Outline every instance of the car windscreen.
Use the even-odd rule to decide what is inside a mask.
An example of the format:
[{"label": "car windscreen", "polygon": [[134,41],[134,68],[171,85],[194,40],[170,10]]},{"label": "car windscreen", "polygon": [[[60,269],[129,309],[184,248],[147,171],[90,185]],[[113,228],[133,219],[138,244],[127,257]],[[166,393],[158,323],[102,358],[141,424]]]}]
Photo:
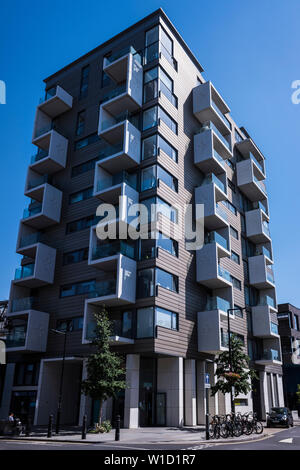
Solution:
[{"label": "car windscreen", "polygon": [[277,407],[279,408],[275,407],[277,408],[271,408],[272,413],[285,414],[287,413],[287,409],[282,407]]}]

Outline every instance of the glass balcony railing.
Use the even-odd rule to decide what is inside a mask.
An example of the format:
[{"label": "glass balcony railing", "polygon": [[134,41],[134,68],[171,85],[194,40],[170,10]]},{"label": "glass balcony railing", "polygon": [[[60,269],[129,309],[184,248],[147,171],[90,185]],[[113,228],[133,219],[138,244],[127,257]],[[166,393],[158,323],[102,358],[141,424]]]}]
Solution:
[{"label": "glass balcony railing", "polygon": [[24,297],[26,298],[21,298],[13,299],[12,302],[11,311],[14,312],[18,312],[32,309],[35,303],[36,299],[35,297]]},{"label": "glass balcony railing", "polygon": [[49,150],[39,149],[39,151],[34,155],[32,155],[31,160],[31,164],[32,164],[48,156],[49,152]]},{"label": "glass balcony railing", "polygon": [[267,266],[266,269],[266,276],[268,281],[273,283],[273,284],[275,283],[274,274],[272,268],[271,268]]},{"label": "glass balcony railing", "polygon": [[265,206],[261,201],[257,201],[255,202],[254,202],[252,206],[254,210],[255,209],[261,209],[267,216],[268,214],[268,210]]},{"label": "glass balcony railing", "polygon": [[263,255],[270,259],[271,260],[272,260],[272,256],[270,250],[268,249],[264,246],[261,246],[257,248],[255,255],[258,256]]},{"label": "glass balcony railing", "polygon": [[271,297],[267,295],[265,295],[260,298],[258,305],[262,305],[266,306],[266,305],[271,307],[275,309],[276,308],[276,304],[274,299]]},{"label": "glass balcony railing", "polygon": [[42,204],[39,204],[33,208],[29,208],[29,207],[24,209],[23,215],[23,219],[26,219],[37,214],[41,213],[42,209]]},{"label": "glass balcony railing", "polygon": [[104,297],[102,296],[112,295],[116,293],[116,280],[109,280],[105,281],[96,282],[93,288],[89,293],[88,296],[90,298]]},{"label": "glass balcony railing", "polygon": [[224,279],[230,282],[231,282],[231,274],[229,272],[219,265],[218,266],[218,275]]},{"label": "glass balcony railing", "polygon": [[95,248],[92,253],[92,260],[107,258],[105,257],[113,256],[118,254],[122,254],[130,258],[134,259],[136,258],[135,249],[135,245],[132,245],[124,241],[115,241],[117,242],[108,243],[100,245]]},{"label": "glass balcony railing", "polygon": [[10,348],[24,347],[26,343],[26,327],[25,327],[21,330],[18,326],[18,328],[12,330],[6,337],[5,343],[7,349]]},{"label": "glass balcony railing", "polygon": [[105,57],[105,62],[104,66],[106,66],[124,56],[130,53],[131,53],[136,61],[140,64],[142,63],[142,57],[140,53],[136,51],[134,47],[133,46],[129,46],[125,48],[116,52],[107,57]]},{"label": "glass balcony railing", "polygon": [[20,242],[19,247],[21,248],[32,245],[38,243],[41,239],[41,233],[37,232],[32,234],[23,236],[20,238]]},{"label": "glass balcony railing", "polygon": [[272,322],[270,322],[270,328],[272,333],[277,335],[279,334],[278,331],[278,325],[276,323]]},{"label": "glass balcony railing", "polygon": [[256,176],[254,174],[253,178],[254,182],[259,186],[262,191],[266,194],[266,188],[264,183],[263,182],[263,181],[258,180]]},{"label": "glass balcony railing", "polygon": [[52,122],[45,126],[38,129],[37,130],[35,134],[35,138],[36,138],[51,131],[51,130],[56,129],[56,127],[54,123]]},{"label": "glass balcony railing", "polygon": [[99,181],[98,182],[97,187],[97,191],[101,191],[116,185],[123,183],[125,183],[132,187],[133,189],[137,189],[137,174],[130,174],[126,171],[122,171],[122,172],[116,174],[111,176],[111,177],[104,178]]},{"label": "glass balcony railing", "polygon": [[219,188],[220,189],[226,194],[226,189],[224,183],[217,178],[212,172],[211,174],[207,175],[204,180],[203,179],[202,185],[213,183],[217,185]]},{"label": "glass balcony railing", "polygon": [[265,234],[270,237],[270,232],[269,225],[268,223],[264,221],[262,224],[262,229]]},{"label": "glass balcony railing", "polygon": [[126,92],[126,82],[120,84],[106,94],[102,99],[102,103],[106,102]]},{"label": "glass balcony railing", "polygon": [[15,270],[15,275],[14,279],[17,280],[19,280],[33,275],[34,271],[34,268],[35,264],[33,263],[31,264],[30,264],[23,266],[20,267]]},{"label": "glass balcony railing", "polygon": [[133,115],[127,111],[124,112],[112,117],[112,119],[106,119],[102,120],[101,125],[101,130],[103,131],[113,126],[126,120],[127,120],[133,124],[136,128],[139,128],[139,115]]},{"label": "glass balcony railing", "polygon": [[40,103],[42,103],[49,100],[50,99],[56,95],[56,88],[57,90],[56,86],[55,86],[51,88],[46,91],[45,96],[45,97],[40,99]]},{"label": "glass balcony railing", "polygon": [[126,324],[127,328],[124,328],[124,324],[123,324],[122,320],[112,320],[111,325],[111,330],[112,336],[117,336],[126,338],[130,339],[133,337],[133,333],[131,325],[127,325]]},{"label": "glass balcony railing", "polygon": [[278,350],[274,349],[264,349],[261,359],[268,360],[276,361],[280,361],[280,354]]},{"label": "glass balcony railing", "polygon": [[227,312],[227,310],[231,308],[231,305],[229,301],[218,296],[213,296],[208,299],[206,307],[206,310],[221,310],[225,312]]},{"label": "glass balcony railing", "polygon": [[48,175],[41,175],[41,176],[33,178],[29,178],[31,179],[29,180],[27,190],[29,190],[44,184],[50,181]]},{"label": "glass balcony railing", "polygon": [[212,129],[219,138],[225,145],[231,152],[231,143],[226,140],[226,139],[217,128],[214,124],[214,123],[210,121],[209,127]]},{"label": "glass balcony railing", "polygon": [[227,240],[221,235],[218,232],[214,231],[209,233],[208,234],[205,239],[205,243],[217,243],[227,250],[229,249],[229,244]]},{"label": "glass balcony railing", "polygon": [[218,107],[214,101],[215,100],[211,100],[211,104],[213,108],[216,112],[218,115],[222,120],[226,126],[230,129],[230,125],[226,118],[225,117]]},{"label": "glass balcony railing", "polygon": [[223,167],[225,165],[225,161],[218,152],[214,149],[213,151],[213,155],[219,162]]},{"label": "glass balcony railing", "polygon": [[262,163],[261,165],[258,161],[250,151],[250,159],[258,166],[260,170],[264,173],[264,169],[262,165]]},{"label": "glass balcony railing", "polygon": [[220,216],[220,217],[226,221],[228,221],[228,216],[226,212],[222,209],[218,203],[216,203],[216,211],[215,209],[216,214]]},{"label": "glass balcony railing", "polygon": [[113,145],[109,145],[105,146],[105,148],[100,151],[98,158],[101,160],[111,156],[119,153],[122,152],[123,148],[123,143],[118,143],[120,144]]}]

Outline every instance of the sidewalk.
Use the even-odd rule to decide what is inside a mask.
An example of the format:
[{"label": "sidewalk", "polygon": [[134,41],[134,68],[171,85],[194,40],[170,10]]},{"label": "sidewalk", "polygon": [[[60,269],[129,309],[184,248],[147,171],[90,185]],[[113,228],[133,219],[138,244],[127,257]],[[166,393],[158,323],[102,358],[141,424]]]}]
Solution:
[{"label": "sidewalk", "polygon": [[[248,436],[243,435],[237,438],[230,438],[205,441],[205,429],[202,425],[196,427],[184,427],[180,428],[164,427],[143,428],[133,429],[121,429],[120,434],[120,443],[141,444],[175,444],[180,443],[184,444],[189,443],[194,444],[199,443],[244,442],[264,438],[269,436],[284,429],[285,428],[264,428],[264,432],[260,435],[255,434]],[[110,444],[115,443],[115,430],[102,434],[87,433],[86,440],[81,440],[81,432],[80,428],[63,428],[58,436],[54,432],[52,438],[47,438],[47,428],[34,428],[30,437],[20,436],[0,436],[0,439],[15,439],[54,442],[79,443]]]}]

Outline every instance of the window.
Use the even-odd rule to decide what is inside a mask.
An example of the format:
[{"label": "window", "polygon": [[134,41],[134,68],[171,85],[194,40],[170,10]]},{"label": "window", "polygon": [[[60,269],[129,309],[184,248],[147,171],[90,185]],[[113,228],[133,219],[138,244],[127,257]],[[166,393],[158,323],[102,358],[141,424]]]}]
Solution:
[{"label": "window", "polygon": [[174,240],[159,232],[156,234],[156,238],[153,237],[148,239],[140,239],[140,250],[139,259],[141,260],[150,259],[156,257],[156,248],[160,248],[166,251],[174,256],[178,257],[178,242]]},{"label": "window", "polygon": [[74,193],[69,196],[69,204],[73,204],[87,199],[93,197],[93,187],[90,187],[75,193]]},{"label": "window", "polygon": [[241,290],[241,281],[237,279],[233,276],[231,274],[231,281],[233,285],[233,287],[234,287],[239,290]]},{"label": "window", "polygon": [[173,93],[173,81],[164,71],[161,67],[157,66],[154,68],[144,72],[144,104],[158,97],[159,93],[163,93],[170,102],[177,108],[177,97]]},{"label": "window", "polygon": [[236,229],[231,226],[230,227],[230,235],[234,238],[238,240],[239,239],[238,232]]},{"label": "window", "polygon": [[113,82],[109,76],[103,71],[102,72],[101,87],[103,88],[112,84]]},{"label": "window", "polygon": [[81,164],[74,166],[71,171],[71,177],[75,177],[88,171],[94,170],[95,169],[95,165],[99,158],[97,157]]},{"label": "window", "polygon": [[17,362],[16,365],[14,379],[14,385],[17,386],[34,386],[38,385],[39,369],[39,363],[29,363]]},{"label": "window", "polygon": [[82,111],[78,113],[77,119],[76,132],[76,136],[78,136],[82,135],[84,131],[85,121],[85,111]]},{"label": "window", "polygon": [[66,228],[66,234],[68,234],[83,230],[90,227],[98,222],[99,218],[98,218],[94,215],[93,215],[71,222],[67,223]]},{"label": "window", "polygon": [[95,133],[83,139],[76,141],[74,145],[74,151],[79,150],[89,145],[98,141],[100,141],[100,138],[97,133]]},{"label": "window", "polygon": [[64,332],[70,332],[82,330],[83,326],[83,316],[78,316],[80,317],[76,317],[60,320],[57,321],[57,330]]},{"label": "window", "polygon": [[294,314],[294,329],[299,331],[299,320],[298,316]]},{"label": "window", "polygon": [[236,191],[236,187],[234,183],[229,179],[227,177],[227,183],[229,188],[235,193]]},{"label": "window", "polygon": [[159,121],[162,120],[176,135],[177,133],[177,123],[159,106],[155,106],[145,110],[143,113],[143,131],[159,125]]},{"label": "window", "polygon": [[241,224],[241,230],[242,232],[246,232],[246,220],[244,215],[240,214]]},{"label": "window", "polygon": [[146,207],[148,211],[148,221],[154,221],[158,219],[158,213],[168,218],[172,222],[177,223],[178,219],[178,213],[177,209],[172,206],[158,197],[155,197],[143,200],[142,202]]},{"label": "window", "polygon": [[95,280],[91,280],[89,281],[85,281],[67,285],[61,287],[60,290],[60,297],[62,298],[71,296],[80,295],[86,294],[90,292],[93,292],[95,288]]},{"label": "window", "polygon": [[64,253],[63,258],[63,265],[65,265],[77,263],[88,259],[88,255],[89,247],[67,253]]},{"label": "window", "polygon": [[236,128],[235,131],[235,139],[236,143],[243,141],[243,138],[237,130]]},{"label": "window", "polygon": [[230,168],[234,171],[235,167],[234,163],[229,159],[226,159],[225,161]]},{"label": "window", "polygon": [[241,237],[242,247],[242,251],[243,257],[250,257],[255,255],[256,249],[255,244],[243,237]]},{"label": "window", "polygon": [[160,149],[173,160],[177,163],[177,151],[164,139],[158,134],[153,135],[142,140],[142,160],[147,160],[145,159],[156,157]]},{"label": "window", "polygon": [[178,242],[174,240],[159,232],[158,237],[156,241],[158,247],[164,250],[177,257],[178,257]]},{"label": "window", "polygon": [[161,180],[168,186],[173,190],[177,192],[178,190],[178,180],[163,168],[159,165],[153,165],[142,170],[141,175],[141,191],[148,190],[157,186],[158,180]]},{"label": "window", "polygon": [[234,308],[236,309],[234,312],[235,316],[241,318],[243,318],[243,312],[242,307],[238,306],[239,305],[234,304]]},{"label": "window", "polygon": [[177,330],[178,328],[178,315],[175,313],[159,307],[157,307],[156,310],[156,324],[157,326],[161,326],[168,329]]},{"label": "window", "polygon": [[279,334],[278,331],[278,325],[276,323],[272,322],[271,323],[271,332],[278,335]]},{"label": "window", "polygon": [[159,268],[156,268],[156,285],[160,286],[166,289],[170,290],[174,292],[178,292],[178,277],[163,270]]},{"label": "window", "polygon": [[235,215],[237,215],[237,210],[234,205],[227,200],[225,201],[221,201],[223,205],[224,205]]},{"label": "window", "polygon": [[235,263],[240,264],[240,256],[236,253],[233,251],[231,251],[231,261],[232,259]]},{"label": "window", "polygon": [[81,76],[80,90],[79,97],[80,99],[85,97],[88,95],[88,91],[89,73],[89,65],[88,65],[83,68],[82,67]]}]

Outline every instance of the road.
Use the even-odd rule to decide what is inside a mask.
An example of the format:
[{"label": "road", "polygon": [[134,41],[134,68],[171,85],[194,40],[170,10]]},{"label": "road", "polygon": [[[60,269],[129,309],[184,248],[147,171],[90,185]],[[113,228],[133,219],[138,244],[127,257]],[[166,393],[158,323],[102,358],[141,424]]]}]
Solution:
[{"label": "road", "polygon": [[66,451],[79,450],[92,451],[110,450],[112,451],[123,450],[128,452],[136,450],[148,450],[152,451],[157,450],[212,450],[216,451],[221,450],[300,450],[300,426],[295,427],[275,433],[272,437],[246,443],[241,443],[215,444],[211,443],[199,444],[164,444],[159,445],[155,444],[136,444],[126,443],[102,444],[74,443],[67,443],[36,441],[4,440],[0,440],[0,450],[35,450],[39,451],[44,450],[62,450]]}]

